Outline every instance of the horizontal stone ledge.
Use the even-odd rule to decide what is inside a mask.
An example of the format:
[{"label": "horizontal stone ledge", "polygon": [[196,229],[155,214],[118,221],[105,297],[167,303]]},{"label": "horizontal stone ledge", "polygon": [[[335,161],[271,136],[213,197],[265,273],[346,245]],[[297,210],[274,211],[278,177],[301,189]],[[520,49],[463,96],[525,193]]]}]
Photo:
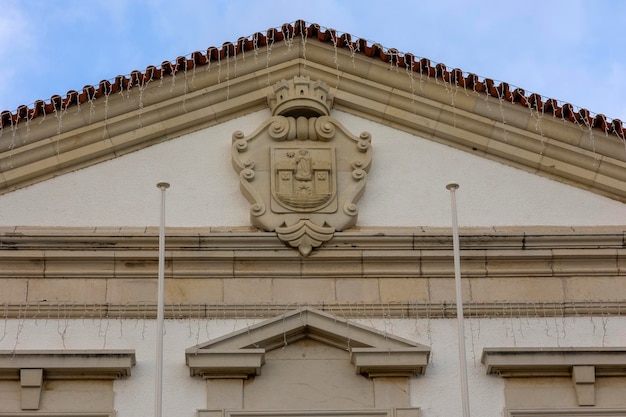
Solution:
[{"label": "horizontal stone ledge", "polygon": [[[461,250],[522,250],[526,251],[545,249],[617,249],[626,248],[626,231],[621,226],[587,227],[509,227],[481,227],[460,229]],[[92,228],[50,227],[0,227],[0,251],[37,250],[103,250],[123,252],[128,251],[147,251],[146,255],[158,250],[159,227],[138,228],[134,227],[96,227]],[[404,227],[356,227],[335,234],[334,238],[313,254],[320,254],[331,251],[346,250],[439,250],[452,248],[452,228]],[[243,226],[239,227],[216,227],[196,228],[166,227],[166,251],[206,251],[229,252],[238,250],[255,251],[277,250],[281,252],[294,252],[279,241],[275,233],[261,231],[252,227]]]},{"label": "horizontal stone ledge", "polygon": [[[273,233],[257,231],[248,227],[234,228],[173,228],[166,231],[166,277],[176,279],[281,278],[453,278],[452,240],[448,229],[432,228],[355,228],[337,234],[335,238],[306,257],[282,244]],[[465,277],[480,278],[611,276],[626,275],[624,232],[618,227],[572,229],[568,227],[506,227],[461,229],[461,272]],[[13,279],[110,279],[151,279],[156,277],[158,254],[158,230],[154,228],[21,228],[0,228],[0,278]]]},{"label": "horizontal stone ledge", "polygon": [[[455,277],[452,248],[444,250],[325,250],[317,251],[305,258],[291,248],[278,251],[263,250],[219,251],[165,251],[165,277],[172,280],[200,279],[337,279],[450,278]],[[617,277],[626,275],[626,249],[597,249],[519,250],[462,250],[460,270],[463,277],[474,279],[504,278],[509,279],[524,278]],[[158,251],[91,251],[70,250],[53,252],[0,250],[0,279],[92,279],[109,280],[122,279],[145,280],[156,279],[158,270]]]},{"label": "horizontal stone ledge", "polygon": [[20,379],[20,369],[42,369],[46,379],[117,379],[131,375],[131,369],[136,363],[135,350],[2,350],[0,354],[0,379]]},{"label": "horizontal stone ledge", "polygon": [[351,362],[355,365],[355,369],[357,373],[370,377],[408,377],[424,374],[429,360],[430,348],[413,347],[388,349],[380,348],[363,348],[355,347],[351,349]]},{"label": "horizontal stone ledge", "polygon": [[241,378],[246,379],[251,376],[260,375],[262,366],[265,362],[265,349],[244,349],[235,351],[221,350],[212,350],[191,352],[186,353],[186,364],[190,369],[190,376],[200,376],[206,379],[235,378]]},{"label": "horizontal stone ledge", "polygon": [[[399,302],[397,303],[299,303],[217,304],[200,304],[182,303],[165,305],[165,319],[249,319],[272,318],[291,310],[306,306],[327,312],[342,318],[391,318],[436,319],[456,318],[456,303]],[[464,302],[464,315],[466,319],[500,318],[512,319],[517,318],[525,319],[555,317],[626,316],[626,299],[618,301],[544,302]],[[0,304],[0,319],[33,319],[37,320],[82,319],[104,320],[137,319],[154,320],[157,316],[157,307],[155,303],[113,304],[99,304],[42,302],[17,304],[9,303]]]},{"label": "horizontal stone ledge", "polygon": [[572,376],[573,368],[580,366],[590,366],[595,367],[595,376],[626,376],[626,347],[584,347],[550,348],[543,347],[511,348],[484,348],[482,353],[481,362],[487,367],[486,373],[506,377],[567,377]]}]

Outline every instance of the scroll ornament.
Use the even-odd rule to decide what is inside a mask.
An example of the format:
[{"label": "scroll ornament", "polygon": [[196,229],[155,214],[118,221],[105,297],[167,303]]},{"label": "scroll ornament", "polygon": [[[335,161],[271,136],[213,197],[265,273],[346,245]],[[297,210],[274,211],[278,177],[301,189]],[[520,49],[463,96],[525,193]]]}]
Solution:
[{"label": "scroll ornament", "polygon": [[250,217],[253,225],[263,230],[276,232],[278,238],[290,246],[297,248],[303,256],[309,255],[312,250],[331,240],[335,233],[355,225],[358,213],[357,203],[363,193],[372,157],[371,136],[365,132],[357,136],[350,133],[340,122],[330,115],[333,99],[326,83],[310,81],[309,77],[297,76],[291,81],[283,80],[275,85],[268,96],[268,102],[273,115],[247,137],[241,130],[234,132],[232,138],[232,163],[240,178],[240,189],[250,203]]}]

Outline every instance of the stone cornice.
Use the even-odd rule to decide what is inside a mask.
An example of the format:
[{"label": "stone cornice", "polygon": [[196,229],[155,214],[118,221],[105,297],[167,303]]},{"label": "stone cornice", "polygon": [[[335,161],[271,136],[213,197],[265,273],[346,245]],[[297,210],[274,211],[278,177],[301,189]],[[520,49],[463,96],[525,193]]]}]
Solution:
[{"label": "stone cornice", "polygon": [[[626,226],[508,226],[504,227],[485,227],[461,228],[462,246],[465,250],[484,249],[522,249],[526,250],[541,249],[615,249],[626,248]],[[154,249],[158,247],[158,227],[42,227],[20,226],[16,227],[0,227],[0,250],[41,249],[114,249],[121,250]],[[321,249],[340,250],[347,245],[361,249],[438,249],[450,247],[452,243],[451,228],[440,227],[356,227],[339,233],[335,244],[329,244]],[[224,248],[228,250],[247,248],[253,250],[285,248],[276,238],[275,233],[260,231],[253,227],[166,227],[167,249],[209,250]]]},{"label": "stone cornice", "polygon": [[115,412],[80,412],[76,413],[72,412],[47,412],[43,413],[39,412],[28,412],[22,411],[18,413],[10,412],[6,413],[0,411],[0,417],[63,417],[115,417]]},{"label": "stone cornice", "polygon": [[265,362],[265,349],[247,349],[243,350],[213,351],[186,353],[186,364],[190,369],[190,376],[199,376],[205,379],[246,379],[251,376],[260,375],[262,366]]},{"label": "stone cornice", "polygon": [[407,407],[395,407],[388,409],[373,408],[365,409],[348,409],[334,410],[336,409],[310,410],[198,410],[198,417],[420,417],[419,408]]},{"label": "stone cornice", "polygon": [[335,108],[401,129],[413,134],[552,178],[622,201],[626,201],[626,151],[617,137],[599,135],[591,129],[525,109],[518,105],[500,101],[487,95],[452,86],[440,80],[419,77],[384,63],[318,42],[310,42],[306,46],[274,44],[270,60],[238,57],[236,64],[223,63],[217,68],[165,79],[162,83],[152,83],[141,89],[132,89],[97,102],[94,109],[70,109],[66,113],[48,117],[32,126],[25,123],[0,138],[0,194],[198,130],[267,107],[267,94],[274,83],[298,75],[306,75],[334,86]]},{"label": "stone cornice", "polygon": [[134,350],[96,350],[92,351],[86,350],[16,350],[12,351],[0,351],[0,380],[20,380],[20,369],[43,369],[45,379],[118,379],[122,377],[130,376],[132,368],[136,363]]},{"label": "stone cornice", "polygon": [[[425,349],[421,350],[414,348],[377,349],[373,348],[352,348],[350,353],[351,359],[357,373],[370,377],[408,377],[424,374],[428,363],[429,351]],[[265,349],[247,349],[236,351],[199,351],[185,354],[191,376],[198,376],[208,379],[232,379],[237,378],[244,379],[261,374],[261,368],[265,361]]]},{"label": "stone cornice", "polygon": [[[281,243],[274,234],[246,228],[173,228],[166,231],[166,287],[174,290],[167,298],[166,316],[170,318],[199,317],[271,317],[298,306],[312,306],[342,317],[455,317],[453,288],[454,268],[450,230],[421,228],[361,228],[339,233],[333,241],[305,258]],[[623,230],[619,227],[587,228],[533,228],[461,229],[461,273],[465,283],[465,313],[471,317],[539,317],[591,315],[622,315],[626,308],[622,289],[626,266]],[[5,317],[30,318],[153,318],[156,312],[154,287],[158,264],[158,229],[20,228],[0,228],[0,312]],[[301,298],[294,300],[291,285],[303,281],[322,292],[300,294]],[[257,289],[248,294],[240,293],[248,284]]]},{"label": "stone cornice", "polygon": [[586,407],[579,408],[572,408],[555,410],[553,409],[537,409],[515,410],[512,409],[506,410],[506,417],[623,417],[626,413],[626,409],[612,409],[603,408],[597,409]]},{"label": "stone cornice", "polygon": [[578,366],[595,366],[595,376],[626,376],[626,348],[620,347],[608,347],[604,348],[590,347],[549,348],[544,347],[540,348],[484,348],[481,361],[486,367],[487,374],[492,374],[504,377],[572,377],[572,368]]},{"label": "stone cornice", "polygon": [[577,401],[579,406],[596,406],[595,382],[597,377],[626,377],[626,348],[620,347],[598,348],[594,347],[588,348],[573,347],[567,348],[547,348],[483,348],[482,363],[487,367],[487,374],[494,374],[505,378],[534,377],[571,377]]},{"label": "stone cornice", "polygon": [[[331,243],[304,259],[296,252],[283,246],[274,233],[254,231],[250,229],[178,229],[166,230],[166,275],[172,278],[238,278],[253,277],[296,278],[317,277],[335,278],[454,277],[450,233],[447,229],[366,228],[339,233]],[[624,235],[618,226],[576,231],[569,228],[537,228],[469,229],[461,231],[462,272],[465,277],[492,277],[620,276],[626,274]],[[158,242],[156,229],[132,229],[13,228],[0,231],[0,278],[43,278],[66,277],[95,278],[153,278],[156,271]],[[242,263],[264,265],[270,262],[274,265],[264,276],[264,268],[242,268]],[[386,268],[393,261],[394,269]],[[348,267],[336,268],[340,264]]]},{"label": "stone cornice", "polygon": [[351,361],[355,366],[356,372],[371,377],[397,377],[401,376],[408,377],[425,374],[429,358],[429,351],[425,349],[420,350],[408,348],[384,349],[362,348],[353,348],[351,351]]},{"label": "stone cornice", "polygon": [[11,351],[0,351],[0,380],[18,380],[21,387],[21,410],[38,410],[46,380],[111,380],[129,376],[132,368],[136,362],[134,350],[15,350]]}]

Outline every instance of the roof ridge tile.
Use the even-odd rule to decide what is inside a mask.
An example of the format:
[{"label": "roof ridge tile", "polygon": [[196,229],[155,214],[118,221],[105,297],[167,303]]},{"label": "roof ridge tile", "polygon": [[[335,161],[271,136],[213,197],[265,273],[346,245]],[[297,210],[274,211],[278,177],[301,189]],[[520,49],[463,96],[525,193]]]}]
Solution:
[{"label": "roof ridge tile", "polygon": [[200,66],[208,65],[212,61],[219,61],[278,42],[285,41],[289,42],[298,36],[332,44],[338,48],[348,48],[354,53],[359,53],[399,67],[404,67],[421,75],[442,80],[447,83],[451,83],[463,88],[469,88],[478,93],[485,93],[492,97],[526,107],[542,113],[552,113],[553,117],[557,117],[593,129],[598,129],[609,135],[614,135],[626,142],[626,128],[620,119],[609,119],[603,114],[595,114],[584,108],[576,109],[574,105],[551,98],[546,98],[536,93],[526,94],[524,89],[501,82],[496,86],[496,81],[489,78],[482,78],[473,73],[466,73],[457,67],[449,71],[444,63],[432,63],[428,58],[419,58],[410,53],[405,53],[393,48],[385,48],[380,44],[359,38],[354,41],[352,35],[301,20],[295,22],[282,24],[279,28],[268,28],[265,33],[258,32],[246,37],[241,37],[235,42],[224,42],[220,48],[213,46],[208,47],[205,53],[196,50],[187,56],[179,56],[173,61],[163,61],[160,67],[149,65],[144,71],[134,70],[128,75],[119,75],[110,80],[103,80],[96,85],[86,85],[80,93],[74,90],[68,91],[65,96],[53,95],[48,102],[37,100],[31,106],[21,105],[14,111],[6,110],[0,112],[0,131],[7,127],[14,128],[24,121],[29,121],[40,116],[66,110],[69,106],[77,105],[137,86],[142,86],[151,81],[167,75],[174,75],[180,71],[188,71]]}]

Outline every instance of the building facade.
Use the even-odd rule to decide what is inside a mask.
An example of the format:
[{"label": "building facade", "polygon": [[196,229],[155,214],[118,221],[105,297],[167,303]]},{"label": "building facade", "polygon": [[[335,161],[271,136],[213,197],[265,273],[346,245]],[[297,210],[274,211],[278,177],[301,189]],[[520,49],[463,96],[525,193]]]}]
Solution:
[{"label": "building facade", "polygon": [[304,416],[432,417],[461,415],[460,386],[449,183],[457,180],[467,360],[471,413],[477,416],[626,416],[626,349],[624,229],[626,214],[626,153],[622,123],[467,73],[299,21],[171,62],[11,112],[2,112],[0,207],[0,416],[150,416],[154,402],[158,237],[161,195],[156,183],[170,182],[166,195],[164,415],[209,417]]}]

